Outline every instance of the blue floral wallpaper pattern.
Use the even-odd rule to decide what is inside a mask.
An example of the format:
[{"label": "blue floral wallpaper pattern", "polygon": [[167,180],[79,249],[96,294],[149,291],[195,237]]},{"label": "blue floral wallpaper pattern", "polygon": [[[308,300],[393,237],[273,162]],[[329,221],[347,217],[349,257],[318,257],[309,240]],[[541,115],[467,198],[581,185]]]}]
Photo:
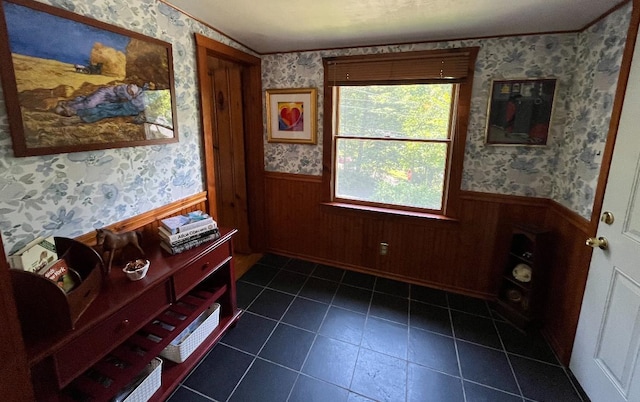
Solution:
[{"label": "blue floral wallpaper pattern", "polygon": [[[315,175],[322,175],[323,57],[477,46],[481,48],[477,59],[472,97],[471,114],[467,136],[462,186],[464,190],[513,195],[552,198],[586,218],[590,218],[604,144],[609,126],[612,105],[631,12],[631,4],[627,4],[584,32],[573,34],[537,35],[476,40],[455,41],[267,55],[263,56],[263,89],[318,87],[318,125],[319,141],[317,145],[289,145],[265,142],[265,167],[267,171]],[[554,107],[547,147],[488,146],[484,143],[488,101],[491,79],[557,78],[557,94]]]},{"label": "blue floral wallpaper pattern", "polygon": [[[548,35],[348,49],[263,56],[263,89],[318,87],[318,132],[322,133],[322,57],[341,55],[392,52],[452,47],[480,46],[473,91],[472,114],[466,147],[462,187],[466,190],[553,198],[587,218],[590,214],[628,25],[631,7],[630,3],[581,34]],[[2,90],[0,86],[0,230],[7,254],[40,235],[76,236],[204,190],[200,157],[201,135],[193,33],[197,32],[234,47],[242,47],[211,29],[156,0],[40,0],[45,3],[172,43],[180,143],[176,144],[21,158],[14,158]],[[559,86],[548,147],[542,148],[484,146],[484,133],[489,85],[492,78],[557,77]],[[322,135],[317,145],[265,144],[265,166],[268,171],[320,175],[322,168]]]},{"label": "blue floral wallpaper pattern", "polygon": [[555,172],[553,188],[553,199],[574,210],[588,219],[591,214],[610,121],[619,73],[631,12],[631,3],[627,6],[594,25],[579,35],[576,42],[577,60],[574,76],[575,81],[566,100],[568,113],[563,135],[558,144],[553,166]]},{"label": "blue floral wallpaper pattern", "polygon": [[203,190],[202,165],[200,158],[201,136],[195,53],[194,31],[232,46],[241,47],[209,28],[156,0],[51,0],[44,3],[172,43],[173,50],[175,87],[178,112],[179,143],[159,146],[147,146],[90,152],[50,155],[39,157],[14,158],[3,95],[0,87],[0,229],[6,252],[10,254],[38,235],[78,236],[99,227],[125,219],[199,192]]}]

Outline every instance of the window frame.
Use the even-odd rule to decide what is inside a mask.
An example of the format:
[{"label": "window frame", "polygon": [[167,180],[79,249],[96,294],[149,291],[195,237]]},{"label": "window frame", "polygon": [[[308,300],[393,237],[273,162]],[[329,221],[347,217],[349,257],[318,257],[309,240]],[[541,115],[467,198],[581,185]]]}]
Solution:
[{"label": "window frame", "polygon": [[[450,49],[416,52],[405,52],[359,56],[348,56],[323,58],[324,72],[323,159],[323,200],[325,204],[334,206],[361,210],[446,220],[458,218],[465,145],[468,125],[475,63],[479,49],[477,46],[463,49]],[[450,144],[447,157],[442,200],[442,209],[438,211],[425,209],[360,201],[335,197],[335,174],[336,138],[334,134],[338,123],[334,120],[335,112],[338,105],[335,88],[343,85],[334,83],[328,73],[330,64],[353,61],[361,62],[385,60],[404,60],[409,59],[417,63],[423,55],[426,62],[434,60],[434,55],[443,56],[459,54],[462,50],[468,52],[467,75],[463,78],[454,79],[444,78],[433,78],[396,80],[360,81],[352,85],[409,84],[426,84],[443,83],[454,84],[450,125]]]}]

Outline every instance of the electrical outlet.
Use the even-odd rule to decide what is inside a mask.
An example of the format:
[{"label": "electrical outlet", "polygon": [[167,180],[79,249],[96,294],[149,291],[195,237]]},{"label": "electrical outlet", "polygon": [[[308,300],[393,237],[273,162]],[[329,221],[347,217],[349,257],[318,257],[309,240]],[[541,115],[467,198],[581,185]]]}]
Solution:
[{"label": "electrical outlet", "polygon": [[381,241],[379,248],[379,254],[385,256],[383,255],[387,255],[388,251],[388,243],[382,242]]}]

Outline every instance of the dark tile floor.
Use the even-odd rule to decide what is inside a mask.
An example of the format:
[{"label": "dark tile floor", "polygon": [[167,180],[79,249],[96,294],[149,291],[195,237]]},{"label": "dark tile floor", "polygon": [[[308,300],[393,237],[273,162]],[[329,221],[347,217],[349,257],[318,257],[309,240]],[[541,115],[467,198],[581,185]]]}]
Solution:
[{"label": "dark tile floor", "polygon": [[246,310],[238,323],[186,378],[170,399],[171,402],[238,401],[288,401],[321,402],[392,401],[495,401],[582,401],[565,371],[541,336],[524,335],[502,319],[482,300],[275,255],[267,255],[237,282],[238,305]]}]

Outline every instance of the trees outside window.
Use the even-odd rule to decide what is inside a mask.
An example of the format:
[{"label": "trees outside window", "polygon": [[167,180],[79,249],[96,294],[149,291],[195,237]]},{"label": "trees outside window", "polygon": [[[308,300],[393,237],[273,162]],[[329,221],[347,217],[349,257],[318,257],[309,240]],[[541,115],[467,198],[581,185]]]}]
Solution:
[{"label": "trees outside window", "polygon": [[336,142],[335,197],[394,206],[441,210],[451,141],[450,128],[454,84],[415,84],[403,85],[347,86],[336,88],[338,104],[334,121],[338,122],[334,135]]}]

